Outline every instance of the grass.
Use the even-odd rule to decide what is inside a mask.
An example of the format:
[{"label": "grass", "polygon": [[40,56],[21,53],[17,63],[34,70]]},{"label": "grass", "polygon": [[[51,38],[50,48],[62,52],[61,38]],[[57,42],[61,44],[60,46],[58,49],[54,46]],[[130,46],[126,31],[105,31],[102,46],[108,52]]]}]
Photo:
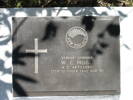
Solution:
[{"label": "grass", "polygon": [[100,6],[133,6],[133,0],[117,0],[119,1],[115,0],[98,0],[99,7]]},{"label": "grass", "polygon": [[25,7],[58,7],[56,6],[60,7],[59,6],[63,7],[68,6],[66,7],[73,6],[85,6],[89,7],[98,6],[118,6],[116,7],[121,6],[133,6],[133,0],[0,0],[0,7],[5,7],[3,8],[10,7],[18,7],[16,8]]}]

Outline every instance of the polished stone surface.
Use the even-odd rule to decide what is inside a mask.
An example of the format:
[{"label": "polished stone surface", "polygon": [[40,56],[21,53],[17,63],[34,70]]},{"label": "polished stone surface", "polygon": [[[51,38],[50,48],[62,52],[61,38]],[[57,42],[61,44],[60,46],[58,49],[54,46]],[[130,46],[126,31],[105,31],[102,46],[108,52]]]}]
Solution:
[{"label": "polished stone surface", "polygon": [[[43,17],[39,18],[35,17],[21,17],[19,18],[13,18],[13,31],[14,35],[13,38],[13,48],[14,46],[13,59],[14,67],[13,71],[16,76],[12,78],[21,77],[17,74],[20,74],[30,78],[29,81],[23,81],[19,80],[18,82],[24,89],[28,93],[32,95],[43,95],[46,91],[49,95],[56,91],[55,95],[60,95],[58,94],[64,95],[61,93],[65,92],[65,95],[79,95],[83,93],[88,96],[89,91],[91,94],[95,94],[94,92],[106,94],[108,91],[112,91],[115,93],[120,93],[120,61],[119,38],[120,31],[119,26],[119,17]],[[26,50],[32,49],[34,50],[36,48],[34,40],[38,39],[38,50],[42,49],[45,50],[47,49],[47,53],[39,53],[39,54],[35,52],[27,53]],[[80,28],[84,30],[82,34],[79,34],[79,30],[72,32],[68,33],[71,28],[76,27],[80,27]],[[76,43],[81,45],[81,47],[77,47]],[[78,37],[77,35],[73,38],[74,33],[78,34]],[[67,33],[71,37],[69,38],[67,37]],[[85,38],[87,42],[82,42]],[[84,67],[84,66],[91,66],[88,68]],[[39,70],[35,73],[36,68]],[[39,60],[35,60],[37,56]],[[66,64],[62,64],[65,60]],[[67,39],[70,40],[68,43]],[[73,44],[70,46],[71,42]],[[87,35],[84,34],[87,33]]]}]

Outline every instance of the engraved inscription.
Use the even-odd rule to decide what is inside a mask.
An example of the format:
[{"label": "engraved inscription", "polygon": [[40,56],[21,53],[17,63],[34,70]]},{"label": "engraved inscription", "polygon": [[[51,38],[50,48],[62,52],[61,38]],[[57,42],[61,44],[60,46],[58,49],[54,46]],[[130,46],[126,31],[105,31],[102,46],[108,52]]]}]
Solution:
[{"label": "engraved inscription", "polygon": [[61,66],[57,66],[55,70],[54,67],[54,65],[49,66],[53,68],[51,70],[52,73],[63,72],[61,73],[70,72],[81,72],[79,73],[83,72],[82,73],[86,72],[84,73],[93,72],[103,72],[104,70],[100,68],[94,68],[93,64],[94,58],[91,56],[77,56],[79,57],[73,56],[61,56],[60,61]]}]

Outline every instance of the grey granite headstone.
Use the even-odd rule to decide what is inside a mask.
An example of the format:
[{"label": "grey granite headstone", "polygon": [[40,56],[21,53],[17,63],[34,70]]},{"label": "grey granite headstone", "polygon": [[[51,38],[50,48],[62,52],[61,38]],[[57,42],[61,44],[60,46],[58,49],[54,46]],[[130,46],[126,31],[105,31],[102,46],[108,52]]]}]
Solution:
[{"label": "grey granite headstone", "polygon": [[114,17],[110,16],[106,17],[101,17],[84,16],[80,17],[17,17],[13,17],[13,66],[14,64],[13,71],[13,84],[14,96],[38,96],[43,95],[41,96],[48,95],[77,95],[77,96],[81,95],[116,94],[120,94],[120,51],[119,38],[120,32],[119,21],[119,17]]}]

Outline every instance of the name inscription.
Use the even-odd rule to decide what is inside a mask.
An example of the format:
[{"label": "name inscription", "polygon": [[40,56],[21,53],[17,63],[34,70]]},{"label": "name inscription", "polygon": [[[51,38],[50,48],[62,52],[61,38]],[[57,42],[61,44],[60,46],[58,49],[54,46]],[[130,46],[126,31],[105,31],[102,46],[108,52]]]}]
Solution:
[{"label": "name inscription", "polygon": [[60,58],[60,62],[59,62],[61,66],[58,66],[50,65],[51,69],[50,71],[53,73],[59,73],[59,72],[63,73],[68,72],[75,73],[79,72],[81,73],[96,72],[103,72],[105,71],[101,68],[96,68],[92,65],[94,65],[94,58],[91,56],[61,56]]}]

